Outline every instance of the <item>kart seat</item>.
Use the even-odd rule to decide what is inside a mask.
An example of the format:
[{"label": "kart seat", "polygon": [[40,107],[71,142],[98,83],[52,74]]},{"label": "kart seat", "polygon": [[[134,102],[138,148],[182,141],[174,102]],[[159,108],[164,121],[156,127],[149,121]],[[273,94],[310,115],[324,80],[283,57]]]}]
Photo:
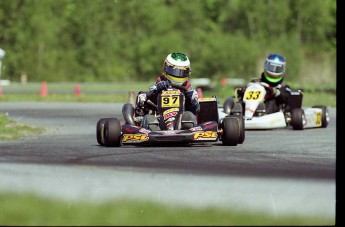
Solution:
[{"label": "kart seat", "polygon": [[198,124],[203,123],[209,121],[214,121],[218,122],[219,118],[218,113],[218,103],[216,99],[217,98],[212,98],[208,99],[199,99],[200,107],[200,111],[197,116],[197,118]]},{"label": "kart seat", "polygon": [[298,108],[302,108],[303,94],[301,90],[296,90],[298,91],[292,91],[291,94],[286,110],[287,112],[291,112],[293,109]]}]

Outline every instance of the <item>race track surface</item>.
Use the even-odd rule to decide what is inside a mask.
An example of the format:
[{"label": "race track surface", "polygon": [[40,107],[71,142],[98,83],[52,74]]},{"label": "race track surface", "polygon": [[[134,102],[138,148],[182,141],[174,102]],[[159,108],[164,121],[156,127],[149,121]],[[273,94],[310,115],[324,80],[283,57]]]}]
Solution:
[{"label": "race track surface", "polygon": [[223,146],[221,142],[202,144],[195,146],[156,146],[152,147],[124,146],[117,148],[109,148],[98,146],[96,139],[96,124],[99,119],[105,117],[118,117],[122,122],[121,109],[123,104],[83,103],[0,103],[0,113],[6,113],[17,121],[46,128],[47,132],[42,135],[29,137],[19,141],[0,141],[0,191],[34,191],[42,195],[62,197],[68,200],[81,199],[90,199],[94,201],[100,201],[127,197],[131,198],[152,200],[168,204],[176,203],[191,206],[214,206],[271,213],[275,215],[285,214],[308,215],[335,219],[336,197],[335,191],[336,147],[336,109],[329,108],[331,121],[327,128],[308,129],[301,131],[286,129],[247,131],[244,143],[233,147]]}]

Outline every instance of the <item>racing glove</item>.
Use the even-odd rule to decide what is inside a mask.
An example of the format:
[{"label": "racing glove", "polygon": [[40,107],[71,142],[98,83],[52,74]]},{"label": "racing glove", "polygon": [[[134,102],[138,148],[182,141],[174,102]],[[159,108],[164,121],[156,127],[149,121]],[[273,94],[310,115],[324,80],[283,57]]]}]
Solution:
[{"label": "racing glove", "polygon": [[274,97],[276,97],[280,95],[280,90],[274,87],[273,86],[271,92]]},{"label": "racing glove", "polygon": [[189,91],[185,92],[186,104],[186,110],[188,110],[195,114],[200,111],[200,105],[198,99],[198,95],[196,91],[194,90]]},{"label": "racing glove", "polygon": [[276,97],[280,95],[280,91],[279,89],[275,87],[272,87],[268,84],[263,82],[259,83],[266,88],[267,93],[271,96]]},{"label": "racing glove", "polygon": [[186,89],[189,89],[191,86],[191,84],[188,79],[183,85]]},{"label": "racing glove", "polygon": [[137,97],[137,101],[136,105],[139,107],[143,107],[144,105],[147,100],[147,96],[145,92],[139,92],[138,96]]},{"label": "racing glove", "polygon": [[169,86],[169,81],[160,81],[162,82],[158,82],[156,85],[157,91],[161,91],[167,89]]}]

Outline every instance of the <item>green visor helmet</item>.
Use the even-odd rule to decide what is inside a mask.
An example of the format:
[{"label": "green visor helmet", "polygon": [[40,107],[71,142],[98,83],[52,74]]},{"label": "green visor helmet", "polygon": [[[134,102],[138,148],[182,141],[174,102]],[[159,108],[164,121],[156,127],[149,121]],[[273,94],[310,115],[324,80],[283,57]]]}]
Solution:
[{"label": "green visor helmet", "polygon": [[163,67],[162,71],[163,75],[173,83],[180,85],[184,84],[183,83],[189,79],[189,76],[191,72],[190,62],[188,58],[185,54],[176,52],[168,55],[165,60],[163,64]]}]

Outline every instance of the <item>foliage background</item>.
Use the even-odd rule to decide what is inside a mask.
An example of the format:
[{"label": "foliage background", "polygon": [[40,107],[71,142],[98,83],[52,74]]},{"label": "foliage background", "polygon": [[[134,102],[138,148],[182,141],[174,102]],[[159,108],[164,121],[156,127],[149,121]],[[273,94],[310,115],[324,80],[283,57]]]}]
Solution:
[{"label": "foliage background", "polygon": [[29,81],[77,81],[82,82],[105,81],[113,82],[122,81],[144,81],[151,80],[160,73],[163,60],[170,52],[177,51],[186,53],[191,60],[193,77],[205,77],[217,79],[223,76],[250,79],[260,74],[265,57],[268,53],[279,53],[285,55],[288,62],[287,73],[289,81],[321,84],[330,83],[335,85],[336,77],[336,0],[154,0],[0,0],[0,47],[6,51],[2,69],[1,79],[8,79],[12,81],[19,81],[22,74],[27,74]]}]

